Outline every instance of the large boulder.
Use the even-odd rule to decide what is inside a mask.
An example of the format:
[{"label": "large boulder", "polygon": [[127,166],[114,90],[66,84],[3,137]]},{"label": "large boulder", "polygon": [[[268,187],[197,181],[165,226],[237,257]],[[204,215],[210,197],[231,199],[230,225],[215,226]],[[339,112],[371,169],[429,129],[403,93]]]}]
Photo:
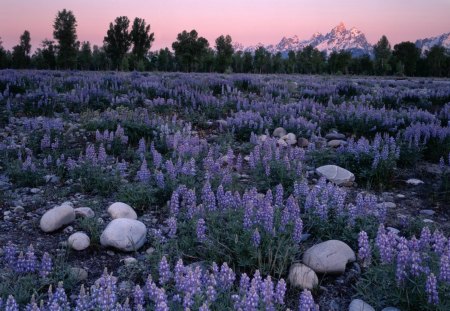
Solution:
[{"label": "large boulder", "polygon": [[355,178],[354,174],[347,170],[341,167],[334,165],[326,165],[317,168],[316,171],[319,175],[324,177],[328,180],[336,184],[337,185],[347,185],[351,183],[355,180]]},{"label": "large boulder", "polygon": [[73,249],[79,251],[83,250],[89,247],[90,245],[90,239],[88,235],[86,233],[82,232],[76,232],[69,236],[68,241],[68,245]]},{"label": "large boulder", "polygon": [[68,204],[63,204],[53,208],[49,210],[41,217],[40,222],[40,227],[42,231],[47,232],[51,232],[55,231],[68,224],[72,223],[75,219],[75,213],[73,207]]},{"label": "large boulder", "polygon": [[111,204],[107,210],[112,219],[115,219],[124,218],[137,220],[137,215],[133,208],[131,207],[127,204],[120,202],[116,202],[112,204]]},{"label": "large boulder", "polygon": [[345,146],[347,143],[346,141],[342,140],[331,140],[327,143],[328,147],[336,148],[341,146]]},{"label": "large boulder", "polygon": [[280,138],[286,135],[287,133],[285,129],[281,127],[277,127],[279,128],[276,128],[273,132],[272,136]]},{"label": "large boulder", "polygon": [[356,260],[355,252],[344,242],[337,240],[329,240],[313,246],[306,251],[303,256],[303,263],[314,270],[316,273],[339,274],[344,272],[348,262],[352,262]]},{"label": "large boulder", "polygon": [[345,139],[345,135],[340,133],[334,132],[332,132],[327,134],[326,133],[325,138],[328,140],[341,140]]},{"label": "large boulder", "polygon": [[124,251],[133,251],[138,249],[143,246],[146,240],[147,230],[146,226],[141,222],[137,220],[124,218],[115,219],[110,222],[101,235],[100,242],[102,246],[112,247]]},{"label": "large boulder", "polygon": [[318,278],[315,272],[309,267],[303,264],[299,263],[294,263],[290,268],[288,278],[288,282],[294,287],[299,287],[303,289],[308,289],[310,290],[318,286]]}]

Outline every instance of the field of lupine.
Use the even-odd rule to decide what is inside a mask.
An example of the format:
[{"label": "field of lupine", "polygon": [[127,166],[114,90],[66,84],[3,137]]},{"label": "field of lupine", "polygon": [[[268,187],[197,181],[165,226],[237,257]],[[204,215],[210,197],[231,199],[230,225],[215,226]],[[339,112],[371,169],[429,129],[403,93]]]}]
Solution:
[{"label": "field of lupine", "polygon": [[303,310],[450,310],[450,225],[450,80],[272,75],[258,75],[107,73],[0,70],[0,310]]}]

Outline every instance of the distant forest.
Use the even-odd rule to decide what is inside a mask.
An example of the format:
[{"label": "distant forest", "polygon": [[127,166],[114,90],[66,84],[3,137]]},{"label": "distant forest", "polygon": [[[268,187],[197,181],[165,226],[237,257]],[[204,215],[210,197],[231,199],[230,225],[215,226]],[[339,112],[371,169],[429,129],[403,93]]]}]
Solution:
[{"label": "distant forest", "polygon": [[31,33],[26,29],[19,39],[19,43],[10,51],[3,48],[0,38],[0,69],[10,68],[23,69],[67,69],[76,70],[167,71],[243,73],[332,74],[417,76],[450,77],[450,51],[440,46],[435,46],[424,54],[411,42],[402,42],[392,47],[385,35],[375,44],[373,56],[367,55],[355,57],[348,51],[331,52],[330,56],[310,46],[298,51],[289,51],[286,56],[280,53],[272,54],[263,47],[259,47],[254,53],[234,50],[232,39],[228,34],[216,38],[213,48],[205,37],[200,37],[196,30],[180,32],[172,45],[172,51],[168,48],[153,52],[150,49],[154,40],[154,34],[144,19],[136,18],[131,22],[127,16],[119,16],[110,24],[103,41],[103,46],[92,45],[87,41],[79,42],[76,31],[77,23],[76,18],[72,12],[65,9],[58,12],[53,23],[53,40],[45,39],[32,55],[31,52]]}]

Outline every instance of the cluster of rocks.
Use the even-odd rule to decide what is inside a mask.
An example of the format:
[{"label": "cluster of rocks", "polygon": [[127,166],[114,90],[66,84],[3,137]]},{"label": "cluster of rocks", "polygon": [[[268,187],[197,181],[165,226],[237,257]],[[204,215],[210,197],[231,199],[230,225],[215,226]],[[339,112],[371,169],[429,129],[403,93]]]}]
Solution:
[{"label": "cluster of rocks", "polygon": [[[126,204],[121,202],[116,202],[109,206],[107,211],[112,220],[103,231],[100,237],[101,246],[110,247],[127,252],[134,251],[143,246],[146,240],[147,230],[145,224],[137,220],[137,215],[133,208]],[[86,207],[74,208],[72,202],[64,202],[64,203],[49,210],[40,218],[40,227],[43,232],[50,233],[56,231],[67,225],[71,224],[75,220],[76,216],[92,218],[96,216],[92,208]],[[75,232],[68,237],[68,245],[73,249],[79,251],[86,249],[90,246],[90,237],[84,232]]]},{"label": "cluster of rocks", "polygon": [[[288,282],[294,287],[311,290],[319,286],[319,280],[318,275],[339,275],[345,272],[347,264],[356,261],[356,256],[354,251],[344,242],[337,240],[329,240],[310,247],[304,254],[302,258],[302,263],[295,263],[291,265],[288,277]],[[349,311],[375,311],[375,309],[367,303],[360,299],[353,299],[348,308]],[[382,310],[398,311],[397,308],[389,307]]]}]

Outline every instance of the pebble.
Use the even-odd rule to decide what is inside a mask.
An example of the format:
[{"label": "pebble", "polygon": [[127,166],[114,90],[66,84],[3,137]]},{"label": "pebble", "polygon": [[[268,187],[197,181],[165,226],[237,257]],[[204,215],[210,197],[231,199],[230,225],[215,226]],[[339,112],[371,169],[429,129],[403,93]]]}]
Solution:
[{"label": "pebble", "polygon": [[315,272],[309,267],[303,264],[299,263],[294,263],[290,268],[288,276],[288,281],[292,286],[310,290],[318,286],[318,278]]},{"label": "pebble", "polygon": [[428,209],[423,209],[425,210],[420,210],[420,214],[428,216],[433,216],[435,213],[435,211]]},{"label": "pebble", "polygon": [[82,232],[74,232],[68,239],[68,245],[73,249],[78,251],[82,251],[90,246],[90,239],[88,235],[86,233]]},{"label": "pebble", "polygon": [[375,311],[375,309],[371,306],[362,300],[360,299],[353,299],[349,306],[349,311]]},{"label": "pebble", "polygon": [[94,212],[91,208],[87,207],[79,207],[74,209],[76,215],[82,217],[88,218],[92,218],[95,217],[95,213]]},{"label": "pebble", "polygon": [[70,275],[76,280],[79,282],[82,281],[86,280],[88,277],[88,272],[84,269],[83,268],[71,267],[69,271]]},{"label": "pebble", "polygon": [[418,179],[411,178],[411,179],[406,180],[406,183],[409,184],[416,186],[422,184],[424,184],[424,182]]}]

